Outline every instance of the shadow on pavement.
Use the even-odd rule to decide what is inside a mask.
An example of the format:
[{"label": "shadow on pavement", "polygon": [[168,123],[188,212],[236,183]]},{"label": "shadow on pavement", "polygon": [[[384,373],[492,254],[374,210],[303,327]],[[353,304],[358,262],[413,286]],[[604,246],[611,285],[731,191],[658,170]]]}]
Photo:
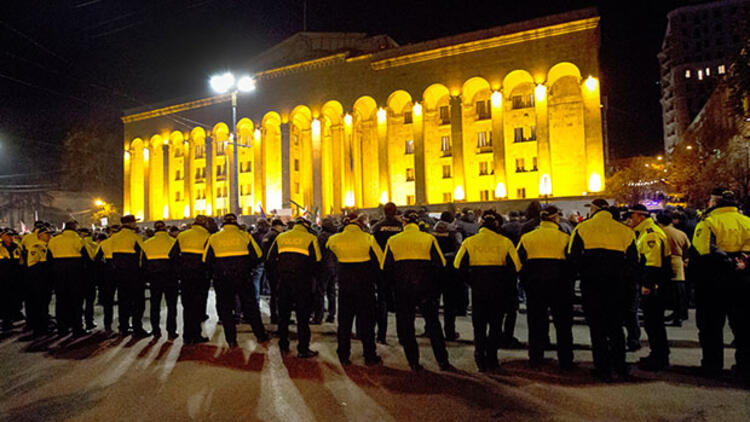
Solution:
[{"label": "shadow on pavement", "polygon": [[267,355],[254,352],[247,357],[241,348],[228,349],[209,344],[200,344],[196,345],[182,346],[177,362],[187,361],[245,371],[261,372]]}]

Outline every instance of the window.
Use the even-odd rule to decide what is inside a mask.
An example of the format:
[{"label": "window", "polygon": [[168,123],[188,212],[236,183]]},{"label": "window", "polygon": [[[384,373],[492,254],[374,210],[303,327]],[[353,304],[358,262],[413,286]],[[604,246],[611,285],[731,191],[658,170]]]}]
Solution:
[{"label": "window", "polygon": [[489,174],[488,166],[488,162],[484,161],[479,163],[479,174],[480,176]]},{"label": "window", "polygon": [[411,111],[406,111],[408,112],[404,112],[404,124],[411,124],[413,121],[413,116]]},{"label": "window", "polygon": [[217,142],[216,148],[217,154],[218,155],[224,155],[225,151],[226,141],[222,141],[224,142]]},{"label": "window", "polygon": [[196,145],[195,150],[195,158],[203,158],[205,154],[205,145]]},{"label": "window", "polygon": [[707,67],[705,70],[705,74],[706,76],[710,76],[710,67]]},{"label": "window", "polygon": [[703,80],[703,72],[702,70],[698,70],[698,78],[699,80]]},{"label": "window", "polygon": [[483,131],[479,131],[481,132],[477,132],[477,148],[485,148],[490,147],[492,146],[491,133],[492,132]]},{"label": "window", "polygon": [[490,191],[488,190],[481,190],[480,193],[480,200],[483,201],[489,201],[490,195]]},{"label": "window", "polygon": [[415,179],[414,169],[412,168],[407,168],[406,171],[406,181],[414,181]]},{"label": "window", "polygon": [[440,123],[441,125],[450,124],[450,111],[449,106],[440,106],[439,111]]},{"label": "window", "polygon": [[512,97],[512,109],[516,109],[529,108],[534,107],[535,104],[534,93],[526,95],[517,95]]},{"label": "window", "polygon": [[523,128],[517,127],[518,128],[514,128],[514,142],[522,142],[523,140]]},{"label": "window", "polygon": [[181,171],[179,170],[176,171],[175,180],[178,181],[183,180],[181,176]]},{"label": "window", "polygon": [[726,72],[726,70],[725,65],[719,65],[718,68],[718,74],[725,74]]},{"label": "window", "polygon": [[294,171],[299,171],[299,161],[300,160],[296,159],[294,161]]},{"label": "window", "polygon": [[406,195],[406,201],[408,206],[411,206],[415,204],[415,196],[413,195]]},{"label": "window", "polygon": [[225,165],[220,165],[216,167],[216,174],[217,178],[224,177],[226,176],[226,165],[224,164]]},{"label": "window", "polygon": [[529,139],[526,140],[532,141],[536,140],[536,126],[530,126],[530,130],[531,134]]},{"label": "window", "polygon": [[538,169],[538,164],[537,157],[533,157],[532,161],[532,165],[533,165],[532,171],[537,171]]},{"label": "window", "polygon": [[295,182],[295,193],[298,194],[300,193],[300,189],[299,182]]},{"label": "window", "polygon": [[405,154],[414,154],[414,140],[410,140],[412,139],[405,141]]},{"label": "window", "polygon": [[245,193],[245,187],[244,185],[240,185],[239,188],[239,192],[240,196],[244,196],[245,195],[244,191]]},{"label": "window", "polygon": [[443,203],[448,203],[452,202],[452,195],[450,192],[446,192],[444,193],[443,194]]},{"label": "window", "polygon": [[491,112],[490,103],[489,99],[484,101],[479,101],[475,103],[476,111],[476,116],[477,120],[491,119]]},{"label": "window", "polygon": [[205,177],[205,167],[198,167],[200,168],[196,168],[196,174],[195,178],[198,179],[204,179]]},{"label": "window", "polygon": [[299,135],[295,133],[293,136],[293,144],[295,145],[299,145]]},{"label": "window", "polygon": [[251,172],[252,170],[252,162],[250,161],[245,161],[240,167],[240,172],[244,173]]},{"label": "window", "polygon": [[526,197],[526,193],[525,188],[518,188],[517,191],[517,198],[519,199],[523,199]]},{"label": "window", "polygon": [[516,172],[525,172],[525,165],[524,158],[517,158],[516,161]]},{"label": "window", "polygon": [[180,191],[176,191],[175,196],[175,201],[179,202],[180,200],[181,202],[181,193]]},{"label": "window", "polygon": [[451,166],[449,165],[443,165],[442,169],[443,179],[447,179],[451,178]]},{"label": "window", "polygon": [[441,151],[444,157],[445,156],[451,155],[451,146],[450,137],[448,136],[442,136],[441,139]]},{"label": "window", "polygon": [[183,156],[183,152],[181,148],[177,147],[176,149],[175,147],[174,157],[178,158]]},{"label": "window", "polygon": [[686,69],[685,72],[685,78],[688,79],[691,77],[691,71],[690,69]]}]

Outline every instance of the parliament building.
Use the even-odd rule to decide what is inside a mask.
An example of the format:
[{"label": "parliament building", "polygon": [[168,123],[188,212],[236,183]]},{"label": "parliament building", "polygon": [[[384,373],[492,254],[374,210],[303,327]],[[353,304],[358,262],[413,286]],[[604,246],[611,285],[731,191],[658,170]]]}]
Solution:
[{"label": "parliament building", "polygon": [[599,77],[599,18],[594,9],[586,9],[403,46],[387,36],[355,33],[298,33],[251,60],[254,91],[230,92],[184,102],[173,102],[127,111],[124,116],[124,211],[146,220],[191,218],[198,214],[221,215],[234,210],[246,215],[291,208],[293,215],[305,210],[319,210],[323,215],[340,213],[345,207],[372,208],[391,200],[400,206],[538,198],[576,197],[604,190],[604,159]]}]

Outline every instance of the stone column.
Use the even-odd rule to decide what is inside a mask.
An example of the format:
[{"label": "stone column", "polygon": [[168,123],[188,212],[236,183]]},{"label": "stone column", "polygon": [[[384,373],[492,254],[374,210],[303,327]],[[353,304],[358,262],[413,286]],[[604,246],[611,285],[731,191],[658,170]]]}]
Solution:
[{"label": "stone column", "polygon": [[291,208],[291,191],[290,168],[290,123],[281,123],[280,125],[282,173],[282,208]]},{"label": "stone column", "polygon": [[499,182],[505,186],[507,191],[507,171],[505,156],[504,121],[502,101],[502,94],[496,92],[492,94],[491,102],[492,134],[494,165],[495,190]]},{"label": "stone column", "polygon": [[422,112],[422,106],[417,103],[413,108],[412,114],[413,118],[412,128],[414,143],[414,157],[415,179],[415,201],[416,205],[427,205],[426,186],[425,151],[424,140],[424,122]]},{"label": "stone column", "polygon": [[322,169],[321,136],[321,123],[319,119],[314,119],[311,123],[311,148],[312,170],[312,211],[314,214],[314,208],[317,207],[320,211],[322,216],[323,212],[322,208],[323,202]]},{"label": "stone column", "polygon": [[343,207],[343,192],[345,184],[345,168],[349,165],[344,163],[345,159],[344,144],[345,131],[342,125],[334,125],[330,127],[331,133],[332,154],[333,194],[333,203],[334,213],[339,213]]},{"label": "stone column", "polygon": [[389,142],[388,137],[388,120],[387,111],[381,107],[377,113],[378,156],[379,176],[379,188],[380,192],[379,202],[382,202],[382,193],[386,192],[389,201],[392,200],[392,193],[390,177],[390,168],[388,160],[388,146]]},{"label": "stone column", "polygon": [[123,179],[124,183],[123,200],[123,213],[127,214],[132,212],[131,207],[131,173],[132,153],[129,148],[124,150],[123,155]]},{"label": "stone column", "polygon": [[461,95],[456,96],[451,96],[449,102],[450,105],[451,143],[452,141],[451,150],[453,162],[453,177],[455,186],[461,186],[468,197],[468,187],[466,186],[463,143],[463,123],[462,100]]},{"label": "stone column", "polygon": [[213,141],[211,136],[207,136],[205,139],[205,160],[206,164],[205,171],[206,200],[205,198],[206,206],[206,215],[212,215],[216,211],[214,208],[214,201],[213,178],[214,174],[213,163]]},{"label": "stone column", "polygon": [[191,217],[195,215],[194,211],[193,192],[192,190],[193,186],[192,182],[194,169],[192,165],[193,149],[189,141],[185,141],[183,144],[184,152],[183,156],[184,186],[184,200],[188,208],[189,215],[185,216],[185,209],[177,210],[178,214],[177,215],[183,218]]},{"label": "stone column", "polygon": [[253,213],[259,212],[256,207],[257,203],[260,202],[265,211],[267,208],[266,200],[265,165],[265,156],[264,152],[265,148],[265,140],[263,139],[264,133],[259,129],[255,129],[252,149],[253,149],[253,199],[255,203],[252,205],[253,209]]},{"label": "stone column", "polygon": [[151,220],[150,208],[150,189],[151,185],[150,180],[150,166],[151,157],[150,142],[144,142],[143,158],[144,176],[144,202],[143,200],[144,207],[143,212],[143,216],[144,221]]},{"label": "stone column", "polygon": [[170,183],[170,147],[169,143],[162,145],[162,164],[163,170],[162,174],[163,180],[163,192],[164,202],[167,207],[167,215],[165,216],[162,209],[162,217],[169,220],[174,213],[170,204],[173,202],[171,194]]},{"label": "stone column", "polygon": [[[551,159],[549,138],[548,115],[548,105],[547,90],[545,85],[539,84],[535,90],[535,103],[536,125],[536,132],[538,152],[538,163],[539,177],[545,174],[551,175]],[[551,180],[553,191],[555,184],[555,180]]]},{"label": "stone column", "polygon": [[[597,79],[592,78],[583,82],[581,86],[583,100],[583,104],[586,162],[586,189],[588,192],[588,181],[591,176],[596,173],[600,176],[602,181],[604,181],[604,155],[602,139],[602,125],[600,95],[600,87]],[[554,179],[553,181],[553,191],[554,189]]]}]

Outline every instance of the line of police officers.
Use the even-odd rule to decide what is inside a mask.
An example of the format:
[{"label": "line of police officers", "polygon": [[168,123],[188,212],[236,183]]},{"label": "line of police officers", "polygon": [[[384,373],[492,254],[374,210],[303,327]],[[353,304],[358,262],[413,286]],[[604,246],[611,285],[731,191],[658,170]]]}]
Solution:
[{"label": "line of police officers", "polygon": [[[442,370],[451,370],[445,339],[455,339],[455,284],[466,282],[471,288],[476,366],[481,372],[497,367],[502,335],[502,318],[516,306],[518,279],[526,292],[529,335],[529,358],[532,368],[541,365],[549,339],[549,314],[556,328],[558,361],[562,370],[573,368],[573,319],[574,279],[580,278],[584,313],[589,324],[594,364],[593,375],[604,380],[629,377],[623,328],[628,322],[633,295],[639,296],[651,353],[639,363],[642,369],[656,371],[669,366],[669,346],[664,325],[665,287],[672,277],[671,250],[668,237],[641,204],[628,209],[627,225],[620,223],[606,201],[598,198],[590,203],[590,216],[567,235],[559,226],[559,210],[551,205],[540,211],[538,228],[521,236],[517,246],[500,232],[502,217],[491,212],[484,213],[479,231],[462,242],[446,229],[427,233],[418,213],[412,210],[400,215],[392,202],[384,206],[385,218],[368,232],[363,219],[349,214],[341,231],[327,237],[322,249],[307,220],[298,218],[291,230],[274,227],[260,246],[252,236],[238,227],[236,215],[226,214],[221,231],[210,235],[207,217],[198,216],[191,228],[172,238],[163,222],[154,224],[155,235],[144,242],[136,230],[136,218],[123,216],[120,230],[96,244],[89,236],[80,237],[74,221],[66,224],[62,233],[50,239],[50,230],[41,224],[19,245],[4,231],[0,253],[6,293],[18,277],[13,262],[24,262],[27,321],[34,334],[46,334],[51,291],[56,293],[57,332],[81,335],[94,326],[89,265],[97,271],[106,330],[111,330],[115,289],[118,293],[119,331],[124,335],[147,336],[142,324],[145,283],[150,283],[152,335],[161,337],[160,314],[162,297],[167,302],[167,332],[170,339],[177,338],[176,316],[178,284],[182,291],[184,340],[187,345],[208,341],[201,333],[209,287],[213,279],[219,315],[229,347],[237,347],[236,320],[238,305],[260,344],[268,341],[250,273],[263,259],[272,290],[272,322],[278,322],[279,348],[289,353],[288,327],[292,310],[298,321],[298,357],[307,358],[318,355],[310,347],[309,320],[313,310],[315,280],[332,267],[338,284],[338,356],[342,364],[350,364],[351,330],[355,321],[367,365],[383,362],[376,353],[375,340],[385,343],[388,307],[395,307],[398,339],[413,370],[421,370],[414,324],[419,310],[437,362]],[[728,317],[735,336],[737,372],[747,378],[750,370],[750,313],[745,305],[750,288],[746,253],[750,253],[750,219],[739,213],[732,191],[715,189],[694,237],[698,335],[703,349],[702,371],[708,376],[719,376],[723,367],[723,326]],[[2,315],[4,328],[9,328],[18,301],[5,294]],[[445,304],[445,336],[438,315],[441,293]]]}]

